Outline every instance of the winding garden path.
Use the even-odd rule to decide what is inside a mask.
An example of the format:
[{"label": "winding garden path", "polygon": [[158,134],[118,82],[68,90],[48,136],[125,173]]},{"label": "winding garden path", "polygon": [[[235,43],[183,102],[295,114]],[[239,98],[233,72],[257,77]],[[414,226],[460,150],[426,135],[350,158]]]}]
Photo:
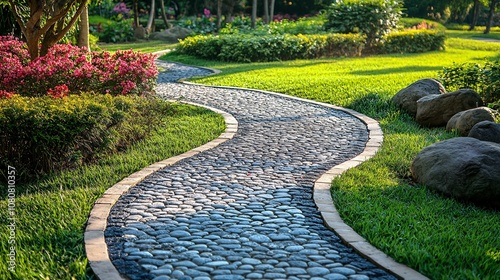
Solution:
[{"label": "winding garden path", "polygon": [[[242,89],[220,88],[178,83],[177,79],[209,74],[208,70],[160,62],[169,71],[160,74],[157,93],[166,98],[193,102],[225,111],[235,117],[238,123],[237,133],[230,140],[156,171],[120,196],[109,213],[104,233],[111,261],[121,274],[133,279],[274,279],[397,279],[344,245],[337,235],[325,226],[313,194],[315,184],[323,184],[326,195],[331,177],[326,182],[318,183],[318,178],[332,168],[355,157],[364,151],[370,135],[365,123],[345,111],[275,94]],[[85,240],[92,240],[93,219],[91,214]],[[106,194],[101,202],[107,203]]]}]

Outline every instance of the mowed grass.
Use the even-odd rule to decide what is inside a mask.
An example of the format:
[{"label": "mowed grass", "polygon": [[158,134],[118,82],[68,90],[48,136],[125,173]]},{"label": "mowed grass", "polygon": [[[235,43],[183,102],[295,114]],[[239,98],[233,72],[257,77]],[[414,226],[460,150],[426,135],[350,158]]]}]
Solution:
[{"label": "mowed grass", "polygon": [[121,51],[133,49],[135,51],[140,51],[144,53],[149,53],[171,49],[175,48],[176,44],[167,43],[159,40],[137,40],[139,41],[120,43],[99,43],[98,45],[101,50],[106,51],[113,53],[119,50],[123,50]]},{"label": "mowed grass", "polygon": [[[10,222],[7,207],[6,191],[2,192],[0,203],[0,218],[2,226],[0,232],[0,279],[92,279],[92,273],[88,270],[83,241],[87,218],[94,203],[108,188],[128,175],[153,163],[173,156],[199,146],[215,138],[224,131],[224,119],[217,114],[207,110],[187,105],[173,104],[175,114],[165,116],[162,126],[156,128],[153,134],[122,153],[111,156],[102,160],[97,164],[55,175],[50,178],[27,185],[16,185],[15,212],[16,223],[15,244],[17,250],[15,274],[8,271],[9,236],[10,232],[7,226]],[[0,187],[5,191],[7,187],[3,181]]]},{"label": "mowed grass", "polygon": [[421,78],[437,78],[437,73],[444,66],[450,66],[454,63],[482,62],[486,59],[499,59],[500,44],[483,46],[483,42],[470,40],[466,42],[472,48],[466,47],[457,37],[460,47],[452,47],[449,41],[447,50],[420,54],[385,55],[357,58],[344,58],[249,64],[225,63],[201,60],[169,53],[163,59],[216,68],[224,71],[217,75],[194,80],[201,84],[234,86],[274,91],[351,108],[378,120],[384,132],[384,143],[378,154],[372,159],[358,167],[350,170],[332,183],[332,194],[336,206],[345,222],[376,246],[399,262],[406,264],[433,279],[500,279],[500,212],[462,204],[439,195],[413,183],[410,179],[410,164],[419,151],[430,144],[457,136],[440,129],[428,129],[419,127],[414,120],[391,104],[390,98],[401,89]]}]

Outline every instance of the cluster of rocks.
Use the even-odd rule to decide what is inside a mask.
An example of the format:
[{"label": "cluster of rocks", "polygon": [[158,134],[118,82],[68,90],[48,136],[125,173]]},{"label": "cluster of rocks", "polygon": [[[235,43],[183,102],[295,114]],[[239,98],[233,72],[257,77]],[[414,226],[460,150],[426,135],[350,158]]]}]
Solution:
[{"label": "cluster of rocks", "polygon": [[422,150],[413,161],[411,168],[413,178],[416,182],[462,201],[469,201],[481,205],[500,208],[500,124],[495,123],[496,111],[484,106],[481,98],[473,89],[461,89],[457,91],[448,93],[439,81],[432,79],[422,79],[399,91],[392,99],[395,104],[414,117],[421,126],[428,127],[446,127],[446,131],[456,131],[461,137],[454,138],[436,143]]}]

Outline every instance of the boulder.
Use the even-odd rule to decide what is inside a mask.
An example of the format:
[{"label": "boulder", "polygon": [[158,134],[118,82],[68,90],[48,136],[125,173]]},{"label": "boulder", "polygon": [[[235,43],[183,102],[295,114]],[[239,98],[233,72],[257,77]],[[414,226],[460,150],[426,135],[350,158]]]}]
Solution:
[{"label": "boulder", "polygon": [[464,111],[460,112],[454,115],[448,122],[446,126],[446,130],[449,131],[456,129],[461,136],[467,136],[474,125],[482,121],[494,121],[495,111],[487,107],[480,107],[478,108],[471,109]]},{"label": "boulder", "polygon": [[446,91],[443,85],[437,80],[428,78],[419,80],[413,83],[407,87],[401,90],[395,95],[391,99],[396,105],[407,112],[415,118],[417,111],[417,101],[424,96],[440,94],[445,93]]},{"label": "boulder", "polygon": [[189,36],[192,32],[192,30],[178,26],[173,27],[165,30],[161,32],[155,32],[150,35],[151,39],[164,41],[168,43],[176,43],[180,40],[178,39],[183,39]]},{"label": "boulder", "polygon": [[483,106],[483,102],[480,96],[472,89],[461,89],[457,91],[449,93],[437,95],[431,95],[423,97],[417,101],[417,109],[416,120],[420,125],[428,127],[433,127],[446,126],[451,117],[457,113],[463,111],[481,106]]},{"label": "boulder", "polygon": [[412,163],[411,168],[412,177],[416,182],[462,201],[469,201],[484,206],[500,207],[500,144],[481,141],[474,138],[466,137],[458,137],[436,143],[425,148],[419,153]]},{"label": "boulder", "polygon": [[467,137],[472,137],[478,139],[482,141],[487,141],[491,142],[500,143],[500,124],[490,121],[484,121],[477,123],[470,131]]},{"label": "boulder", "polygon": [[141,25],[140,25],[134,28],[134,34],[135,38],[140,39],[145,39],[147,34],[146,29]]}]

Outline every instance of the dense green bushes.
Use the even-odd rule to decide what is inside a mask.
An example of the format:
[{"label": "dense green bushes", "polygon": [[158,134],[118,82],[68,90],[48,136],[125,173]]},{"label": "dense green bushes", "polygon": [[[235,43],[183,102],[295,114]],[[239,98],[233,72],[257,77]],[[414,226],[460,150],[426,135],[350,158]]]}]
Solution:
[{"label": "dense green bushes", "polygon": [[393,32],[384,36],[383,43],[379,43],[378,52],[381,53],[414,53],[431,51],[444,49],[444,45],[446,37],[444,33],[436,30],[431,30],[423,29],[421,30],[409,30],[397,32]]},{"label": "dense green bushes", "polygon": [[367,35],[367,46],[373,46],[392,30],[396,28],[401,16],[401,10],[400,1],[390,0],[344,0],[334,2],[330,7],[327,14],[328,20],[325,25],[325,28],[340,33],[361,33]]},{"label": "dense green bushes", "polygon": [[148,135],[150,126],[158,124],[160,117],[171,110],[170,105],[155,98],[143,98],[136,96],[120,96],[84,94],[80,95],[71,95],[61,99],[55,99],[48,96],[40,97],[23,97],[16,94],[10,98],[0,98],[0,169],[2,173],[7,170],[7,165],[14,166],[25,181],[45,174],[79,166],[83,164],[93,162],[101,156],[105,154],[121,150],[136,141]]},{"label": "dense green bushes", "polygon": [[446,88],[450,90],[456,90],[462,88],[471,88],[477,91],[486,103],[492,103],[490,107],[495,107],[496,109],[500,109],[500,61],[496,61],[492,62],[488,61],[483,65],[474,63],[456,64],[450,67],[445,67],[439,74],[439,79]]},{"label": "dense green bushes", "polygon": [[180,42],[178,50],[182,53],[196,56],[202,58],[226,61],[243,62],[272,61],[286,60],[304,58],[332,57],[333,56],[359,56],[364,46],[364,39],[361,35],[353,34],[304,35],[276,35],[254,36],[246,34],[236,34],[234,35],[207,36],[201,35],[187,38]]}]

